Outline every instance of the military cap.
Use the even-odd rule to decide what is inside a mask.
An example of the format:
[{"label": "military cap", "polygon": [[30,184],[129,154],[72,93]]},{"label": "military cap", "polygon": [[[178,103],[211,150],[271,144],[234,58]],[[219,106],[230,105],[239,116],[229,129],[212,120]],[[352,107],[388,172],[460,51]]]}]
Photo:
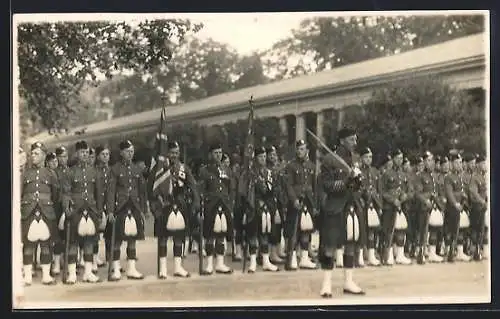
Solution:
[{"label": "military cap", "polygon": [[370,148],[369,147],[365,147],[361,149],[359,154],[362,156],[368,154],[372,154],[372,152]]},{"label": "military cap", "polygon": [[484,155],[480,155],[478,154],[476,158],[476,163],[480,163],[486,161],[486,157]]},{"label": "military cap", "polygon": [[57,147],[55,151],[56,155],[59,156],[63,155],[63,154],[67,153],[67,151],[65,147],[63,146],[59,146],[61,147]]},{"label": "military cap", "polygon": [[222,161],[224,161],[228,159],[230,159],[228,154],[224,153],[223,153],[222,157]]},{"label": "military cap", "polygon": [[46,161],[48,161],[56,159],[56,154],[54,152],[51,152],[47,153],[46,157]]},{"label": "military cap", "polygon": [[421,157],[417,157],[415,160],[415,165],[418,165],[424,163],[424,159]]},{"label": "military cap", "polygon": [[411,161],[407,158],[409,157],[404,157],[403,162],[405,164],[409,164],[410,162]]},{"label": "military cap", "polygon": [[39,149],[43,151],[44,152],[46,152],[46,149],[43,143],[39,142],[36,142],[31,145],[31,151],[36,150],[34,149]]},{"label": "military cap", "polygon": [[476,156],[472,153],[467,153],[465,154],[464,154],[463,158],[464,162],[470,162],[475,160],[476,158]]},{"label": "military cap", "polygon": [[388,154],[382,158],[381,165],[385,165],[386,164],[390,161],[392,160],[392,158],[390,154]]},{"label": "military cap", "polygon": [[441,156],[439,161],[440,165],[442,165],[449,162],[449,160],[447,156],[443,156],[442,158]]},{"label": "military cap", "polygon": [[119,148],[120,150],[124,150],[129,148],[133,146],[132,142],[130,140],[126,140],[121,142],[120,141]]},{"label": "military cap", "polygon": [[450,154],[450,159],[451,161],[460,160],[462,159],[461,155],[459,153],[453,152],[455,153]]},{"label": "military cap", "polygon": [[401,155],[402,156],[403,156],[403,152],[399,149],[397,149],[393,151],[391,155],[392,157],[393,158],[394,158]]},{"label": "military cap", "polygon": [[209,152],[211,152],[218,149],[222,149],[222,145],[218,142],[212,142],[214,143],[210,144],[209,148]]},{"label": "military cap", "polygon": [[262,155],[260,154],[264,154],[266,153],[266,149],[263,147],[257,147],[255,150],[255,156]]},{"label": "military cap", "polygon": [[95,153],[95,149],[94,148],[90,148],[89,151],[89,155],[94,155]]},{"label": "military cap", "polygon": [[422,157],[424,160],[425,160],[433,156],[433,154],[429,151],[425,151]]},{"label": "military cap", "polygon": [[275,146],[269,146],[268,148],[267,146],[266,153],[268,154],[274,152],[276,152],[277,151]]},{"label": "military cap", "polygon": [[101,145],[100,145],[96,147],[95,152],[96,152],[96,156],[100,155],[100,153],[107,149],[109,150],[109,148],[105,146]]},{"label": "military cap", "polygon": [[296,147],[300,147],[301,146],[306,145],[306,144],[305,140],[301,140],[303,139],[296,141]]},{"label": "military cap", "polygon": [[180,147],[177,141],[169,141],[167,144],[167,149],[169,150],[173,149],[178,148]]},{"label": "military cap", "polygon": [[88,142],[82,141],[78,141],[75,145],[76,152],[77,151],[85,149],[88,149],[89,147],[87,143]]},{"label": "military cap", "polygon": [[339,139],[343,139],[351,136],[356,135],[356,133],[353,129],[349,128],[342,128],[342,129],[338,131],[338,137]]}]

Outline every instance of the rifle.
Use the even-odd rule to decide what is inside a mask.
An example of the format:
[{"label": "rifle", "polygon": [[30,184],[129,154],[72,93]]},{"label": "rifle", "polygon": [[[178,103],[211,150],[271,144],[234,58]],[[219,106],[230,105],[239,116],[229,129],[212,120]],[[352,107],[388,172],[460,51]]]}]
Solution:
[{"label": "rifle", "polygon": [[[246,229],[247,225],[246,225],[248,222],[246,216],[247,215],[245,211],[243,214],[242,221],[242,238],[243,244],[242,242],[243,257],[242,272],[245,273],[248,255],[247,250],[248,252],[248,244],[247,231]],[[243,223],[243,221],[246,221],[246,223]]]},{"label": "rifle", "polygon": [[70,226],[71,224],[69,218],[66,218],[65,223],[65,249],[64,253],[63,270],[62,279],[63,283],[66,283],[69,272],[69,261],[70,241]]},{"label": "rifle", "polygon": [[115,245],[116,235],[116,229],[115,225],[117,220],[113,220],[111,223],[111,236],[110,251],[108,255],[108,281],[112,281],[113,264],[114,256]]},{"label": "rifle", "polygon": [[200,212],[199,233],[199,244],[198,251],[199,265],[198,263],[199,270],[199,274],[202,275],[203,271],[203,247],[204,249],[203,240],[203,233],[204,215],[205,205],[203,196],[201,195],[200,203],[201,205]]}]

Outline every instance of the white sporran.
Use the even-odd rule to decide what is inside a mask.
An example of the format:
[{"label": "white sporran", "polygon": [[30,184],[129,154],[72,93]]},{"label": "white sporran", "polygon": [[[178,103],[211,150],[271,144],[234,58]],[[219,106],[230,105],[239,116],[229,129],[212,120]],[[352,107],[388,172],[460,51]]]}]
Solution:
[{"label": "white sporran", "polygon": [[437,207],[435,207],[431,210],[429,218],[429,225],[433,227],[439,227],[443,226],[444,222],[443,214],[442,213]]},{"label": "white sporran", "polygon": [[470,222],[469,217],[466,211],[464,210],[463,209],[460,213],[459,226],[461,228],[467,228],[470,226]]},{"label": "white sporran", "polygon": [[395,229],[398,230],[406,230],[408,226],[407,220],[405,215],[402,211],[398,211],[396,214]]},{"label": "white sporran", "polygon": [[380,220],[377,211],[372,207],[368,209],[367,213],[368,223],[368,227],[371,228],[376,228],[380,226]]},{"label": "white sporran", "polygon": [[138,230],[137,229],[137,224],[135,218],[130,213],[125,217],[124,226],[124,235],[128,237],[132,237],[137,235]]},{"label": "white sporran", "polygon": [[50,237],[50,231],[46,223],[41,219],[38,220],[34,219],[31,223],[28,229],[27,238],[30,242],[44,241],[48,240]]}]

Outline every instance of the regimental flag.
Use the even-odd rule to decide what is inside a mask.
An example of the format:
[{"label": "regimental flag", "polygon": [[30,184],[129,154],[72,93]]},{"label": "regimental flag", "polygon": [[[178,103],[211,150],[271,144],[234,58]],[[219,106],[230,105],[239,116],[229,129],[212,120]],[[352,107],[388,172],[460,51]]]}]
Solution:
[{"label": "regimental flag", "polygon": [[253,167],[254,147],[254,115],[253,96],[249,101],[250,108],[249,112],[248,121],[248,126],[247,134],[245,142],[245,147],[243,163],[243,174],[239,184],[238,189],[240,196],[245,199],[252,209],[254,208],[255,202],[255,196],[253,176],[252,171]]},{"label": "regimental flag", "polygon": [[156,197],[161,194],[165,194],[166,193],[159,191],[163,189],[166,190],[167,194],[172,194],[173,188],[171,175],[170,164],[167,156],[168,146],[168,140],[166,122],[166,110],[164,106],[161,115],[159,130],[156,136],[155,153],[151,161],[150,178],[151,181],[150,186],[150,190],[153,196]]}]

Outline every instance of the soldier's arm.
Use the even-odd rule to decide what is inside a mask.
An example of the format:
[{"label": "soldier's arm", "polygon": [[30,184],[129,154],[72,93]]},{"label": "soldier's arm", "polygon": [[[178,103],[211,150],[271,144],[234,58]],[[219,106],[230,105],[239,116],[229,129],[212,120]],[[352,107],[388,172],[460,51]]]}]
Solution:
[{"label": "soldier's arm", "polygon": [[398,199],[399,198],[392,193],[391,193],[389,189],[387,189],[387,184],[388,174],[384,173],[381,178],[380,189],[381,187],[380,193],[383,199],[393,205],[395,205],[395,204]]},{"label": "soldier's arm", "polygon": [[52,199],[53,203],[58,203],[61,199],[61,193],[60,182],[55,172],[51,170],[48,170],[51,187]]},{"label": "soldier's arm", "polygon": [[322,166],[321,172],[320,175],[321,175],[319,179],[320,179],[321,185],[324,191],[328,193],[336,193],[344,191],[346,188],[346,184],[344,180],[343,179],[335,178],[334,173],[329,170],[326,166]]},{"label": "soldier's arm", "polygon": [[430,199],[430,195],[432,195],[428,192],[424,192],[424,190],[423,181],[421,176],[418,176],[415,180],[414,184],[416,197],[417,201],[422,204],[426,202],[426,201]]},{"label": "soldier's arm", "polygon": [[285,174],[284,177],[286,190],[289,201],[293,203],[294,202],[298,199],[294,189],[293,187],[294,181],[294,173],[295,175],[294,169],[292,164],[288,164],[285,170]]},{"label": "soldier's arm", "polygon": [[139,172],[139,177],[137,182],[138,184],[139,199],[142,207],[142,214],[146,214],[147,212],[147,193],[146,182],[144,177],[141,172],[140,174]]},{"label": "soldier's arm", "polygon": [[117,168],[113,167],[110,170],[110,174],[108,183],[108,187],[106,203],[107,213],[110,214],[114,214],[116,197],[116,190],[117,176],[116,169]]},{"label": "soldier's arm", "polygon": [[191,190],[192,197],[193,203],[193,207],[195,211],[199,211],[198,210],[200,206],[200,197],[196,181],[191,171],[187,166],[186,168],[186,181],[188,185],[188,186]]},{"label": "soldier's arm", "polygon": [[411,178],[410,174],[408,174],[408,175],[406,178],[406,192],[407,200],[408,200],[412,199],[415,195],[415,192],[414,179]]},{"label": "soldier's arm", "polygon": [[459,204],[455,196],[453,189],[453,181],[449,174],[447,175],[444,180],[444,185],[445,195],[448,202],[453,205],[456,206]]},{"label": "soldier's arm", "polygon": [[473,176],[470,181],[468,188],[469,198],[471,202],[471,203],[478,204],[481,206],[486,206],[486,202],[479,193],[477,177]]},{"label": "soldier's arm", "polygon": [[60,181],[61,185],[62,201],[62,205],[63,211],[68,211],[69,209],[70,204],[71,200],[71,182],[73,178],[72,169],[69,169],[66,173],[61,175],[61,179]]},{"label": "soldier's arm", "polygon": [[99,173],[95,170],[96,173],[95,186],[94,190],[96,202],[96,207],[99,213],[101,213],[104,209],[104,200],[105,202],[104,194],[105,188],[104,181],[103,179],[99,177]]}]

